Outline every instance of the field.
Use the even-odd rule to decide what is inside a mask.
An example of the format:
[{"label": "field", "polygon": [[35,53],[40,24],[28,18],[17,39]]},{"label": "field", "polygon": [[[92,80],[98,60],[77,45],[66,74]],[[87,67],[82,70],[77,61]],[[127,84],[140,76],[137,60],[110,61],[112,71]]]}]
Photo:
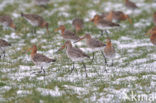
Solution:
[{"label": "field", "polygon": [[[50,0],[50,2],[46,8],[36,6],[31,0],[0,0],[0,15],[6,14],[12,17],[17,27],[16,31],[9,29],[5,31],[1,25],[0,28],[0,38],[9,42],[13,45],[6,50],[6,58],[0,58],[0,103],[96,103],[132,103],[136,102],[143,103],[156,103],[156,47],[151,43],[148,35],[144,35],[148,30],[154,26],[152,22],[152,16],[156,8],[156,1],[154,4],[154,0],[133,0],[140,7],[134,11],[128,10],[124,5],[123,0]],[[74,31],[71,24],[74,17],[80,17],[84,19],[85,23],[84,30],[77,35],[82,36],[86,33],[90,33],[93,37],[97,38],[106,43],[106,35],[100,38],[100,32],[93,23],[89,21],[94,15],[109,11],[111,10],[120,10],[130,15],[134,24],[130,24],[126,21],[121,22],[119,28],[110,30],[109,33],[116,51],[116,56],[114,59],[114,66],[107,66],[105,65],[100,52],[96,52],[96,58],[92,64],[88,58],[85,62],[86,64],[88,77],[85,76],[85,71],[80,63],[75,64],[76,68],[71,74],[72,62],[67,56],[65,50],[55,53],[62,46],[65,41],[61,38],[60,32],[53,32],[60,24],[64,24],[68,29]],[[45,67],[46,74],[45,78],[42,74],[33,74],[33,72],[39,71],[41,67],[36,67],[33,63],[30,56],[30,52],[25,51],[35,43],[38,47],[38,53],[41,53],[51,58],[56,58],[57,62],[50,64]],[[26,13],[33,13],[42,16],[49,24],[49,34],[47,34],[45,29],[41,28],[37,28],[37,32],[34,36],[31,32],[33,27],[29,23],[20,16],[21,12]],[[92,56],[92,54],[85,44],[85,40],[76,44],[76,46],[82,49],[88,55]],[[130,97],[134,94],[136,95],[135,99]],[[145,97],[143,98],[139,99],[138,95]],[[109,65],[111,64],[111,60],[108,59]],[[154,95],[155,99],[149,99]],[[107,72],[104,70],[107,69]]]}]

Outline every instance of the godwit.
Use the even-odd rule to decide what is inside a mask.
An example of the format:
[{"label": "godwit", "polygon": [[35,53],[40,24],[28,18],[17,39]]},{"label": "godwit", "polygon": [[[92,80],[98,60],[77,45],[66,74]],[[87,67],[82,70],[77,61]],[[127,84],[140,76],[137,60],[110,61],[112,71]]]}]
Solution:
[{"label": "godwit", "polygon": [[48,33],[49,33],[48,28],[48,24],[41,16],[34,14],[27,14],[21,13],[22,18],[23,17],[34,27],[33,32],[34,33],[36,33],[36,27],[46,28],[47,32]]},{"label": "godwit", "polygon": [[103,31],[104,29],[107,35],[107,31],[106,30],[108,29],[112,29],[113,27],[117,27],[121,25],[105,20],[101,19],[101,16],[99,15],[95,15],[93,19],[91,19],[92,23],[93,21],[94,23],[97,27],[98,28],[101,30],[101,35],[103,35]]},{"label": "godwit", "polygon": [[82,62],[83,66],[85,70],[86,76],[87,78],[86,66],[84,62],[83,63],[84,59],[89,58],[91,58],[82,51],[78,48],[73,47],[71,43],[71,41],[67,40],[69,41],[64,42],[66,43],[57,51],[63,50],[66,46],[66,53],[69,58],[73,61],[73,68],[72,66],[71,73],[73,71],[75,67],[74,66],[75,62],[79,61]]},{"label": "godwit", "polygon": [[156,11],[153,15],[153,20],[155,27],[156,25]]},{"label": "godwit", "polygon": [[[104,56],[105,54],[106,58],[108,58],[112,59],[112,64],[111,64],[113,67],[113,58],[115,57],[115,50],[112,44],[110,39],[108,37],[107,40],[106,47],[104,49]],[[107,65],[107,60],[105,58],[106,63]]]},{"label": "godwit", "polygon": [[80,41],[84,39],[86,39],[86,44],[93,52],[92,63],[94,59],[94,55],[96,51],[101,51],[102,54],[105,60],[105,58],[103,54],[103,50],[106,45],[102,42],[97,39],[92,38],[90,34],[85,34],[85,36],[81,38],[77,41],[75,43]]},{"label": "godwit", "polygon": [[74,27],[76,31],[77,34],[81,29],[82,31],[82,29],[84,25],[84,24],[83,20],[79,18],[75,18],[72,22],[72,24]]},{"label": "godwit", "polygon": [[150,40],[153,45],[156,45],[156,30],[154,30],[149,33],[151,36],[150,35]]},{"label": "godwit", "polygon": [[57,60],[55,59],[51,59],[42,54],[37,53],[37,46],[35,45],[33,45],[32,48],[29,48],[28,51],[32,50],[31,51],[31,57],[34,64],[41,67],[41,71],[39,72],[42,72],[43,71],[45,75],[45,69],[44,71],[43,66],[49,63],[54,62]]},{"label": "godwit", "polygon": [[58,28],[54,31],[58,31],[61,30],[61,33],[64,40],[69,40],[74,41],[79,40],[79,35],[78,37],[75,33],[68,30],[66,30],[64,25],[60,25],[59,28]]},{"label": "godwit", "polygon": [[127,0],[125,0],[125,6],[130,9],[134,9],[133,10],[138,8],[136,4],[131,1]]},{"label": "godwit", "polygon": [[[11,46],[11,44],[6,41],[2,39],[0,39],[0,49],[2,52],[5,59],[5,49],[9,46]],[[1,54],[0,59],[2,56]]]},{"label": "godwit", "polygon": [[16,27],[13,21],[10,16],[5,16],[7,15],[3,16],[0,16],[0,23],[4,28],[4,29],[9,27],[15,30],[16,28]]},{"label": "godwit", "polygon": [[49,1],[50,0],[35,0],[36,5],[46,7],[44,6],[48,5]]},{"label": "godwit", "polygon": [[109,13],[113,15],[109,15],[112,16],[112,19],[119,22],[122,21],[128,20],[131,25],[132,21],[129,16],[129,15],[126,14],[121,11],[112,11]]}]

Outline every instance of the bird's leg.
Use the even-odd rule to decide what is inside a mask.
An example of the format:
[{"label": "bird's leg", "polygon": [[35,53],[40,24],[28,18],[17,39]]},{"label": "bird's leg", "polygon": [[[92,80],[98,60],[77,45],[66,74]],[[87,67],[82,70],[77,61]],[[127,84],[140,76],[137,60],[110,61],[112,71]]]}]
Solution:
[{"label": "bird's leg", "polygon": [[112,58],[112,61],[111,66],[113,66],[114,65],[113,60]]},{"label": "bird's leg", "polygon": [[101,30],[101,36],[103,36],[103,30]]},{"label": "bird's leg", "polygon": [[95,53],[93,51],[93,55],[91,63],[92,61],[93,63]]},{"label": "bird's leg", "polygon": [[34,27],[34,32],[32,33],[36,34],[36,27]]},{"label": "bird's leg", "polygon": [[5,50],[3,50],[3,55],[5,59]]},{"label": "bird's leg", "polygon": [[86,77],[88,77],[86,69],[86,66],[84,62],[82,62],[84,69],[85,69]]},{"label": "bird's leg", "polygon": [[43,66],[41,66],[41,71],[43,71],[44,72],[44,76],[45,76],[45,69],[44,71]]},{"label": "bird's leg", "polygon": [[74,66],[75,63],[73,62],[72,66],[73,64],[73,66],[70,73],[72,73],[75,67]]},{"label": "bird's leg", "polygon": [[108,31],[106,29],[105,32],[107,36],[108,38],[109,36],[108,35]]},{"label": "bird's leg", "polygon": [[106,65],[107,65],[107,61],[105,56],[102,50],[101,53],[104,59]]}]

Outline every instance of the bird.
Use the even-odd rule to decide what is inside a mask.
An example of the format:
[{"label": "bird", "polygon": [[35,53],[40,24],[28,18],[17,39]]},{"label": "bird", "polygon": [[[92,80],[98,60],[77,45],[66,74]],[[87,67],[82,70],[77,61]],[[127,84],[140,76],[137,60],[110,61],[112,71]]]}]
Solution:
[{"label": "bird", "polygon": [[3,27],[4,29],[9,27],[10,28],[14,29],[15,31],[16,29],[16,27],[13,21],[10,16],[6,15],[2,15],[4,16],[0,16],[0,23]]},{"label": "bird", "polygon": [[61,36],[62,36],[64,40],[68,40],[73,41],[79,40],[80,37],[75,34],[74,32],[67,30],[66,29],[64,25],[60,25],[55,31],[55,32],[61,30]]},{"label": "bird", "polygon": [[[6,41],[2,39],[0,39],[0,49],[2,52],[4,58],[5,58],[5,49],[10,46],[12,45]],[[2,56],[2,55],[0,55],[0,59]]]},{"label": "bird", "polygon": [[66,49],[66,53],[69,59],[70,58],[73,62],[73,66],[71,70],[71,74],[72,72],[75,68],[74,66],[75,62],[81,62],[85,70],[86,76],[87,78],[86,64],[85,66],[84,59],[89,58],[91,58],[86,54],[81,50],[81,49],[73,47],[71,43],[71,41],[67,40],[64,44],[57,52],[64,49],[65,47]]},{"label": "bird", "polygon": [[156,46],[156,30],[154,30],[149,33],[145,33],[148,35],[150,35],[150,40],[152,44]]},{"label": "bird", "polygon": [[33,62],[36,66],[40,66],[41,67],[41,71],[38,71],[41,73],[43,70],[45,76],[45,69],[44,71],[43,66],[48,64],[49,63],[57,61],[55,60],[57,59],[53,59],[49,58],[46,56],[42,54],[37,53],[37,47],[38,46],[34,45],[32,47],[27,50],[30,51],[31,51],[31,58]]},{"label": "bird", "polygon": [[128,8],[133,10],[138,8],[136,4],[133,2],[129,0],[125,0],[125,6]]},{"label": "bird", "polygon": [[128,20],[130,24],[132,24],[132,20],[130,19],[129,15],[126,14],[121,11],[110,11],[109,13],[105,18],[105,19],[110,21],[114,20],[118,22]]},{"label": "bird", "polygon": [[48,29],[48,25],[49,25],[41,16],[34,14],[27,14],[21,13],[21,16],[26,19],[26,21],[30,23],[34,28],[33,30],[33,34],[36,33],[36,27],[46,28],[47,32],[48,33],[49,33]]},{"label": "bird", "polygon": [[[103,52],[104,47],[105,49],[106,44],[105,44],[101,41],[97,39],[91,37],[91,35],[87,33],[88,34],[86,34],[81,38],[77,41],[73,43],[75,43],[78,42],[84,39],[86,39],[86,43],[87,47],[91,49],[93,52],[92,62],[93,62],[95,53],[97,51],[101,51],[101,52],[104,57]],[[104,58],[105,60],[105,57]]]},{"label": "bird", "polygon": [[84,22],[83,19],[77,18],[75,18],[72,22],[73,27],[75,28],[76,32],[77,33],[82,30],[83,26],[84,26]]},{"label": "bird", "polygon": [[153,22],[156,27],[156,11],[153,15]]},{"label": "bird", "polygon": [[[104,49],[104,54],[106,58],[108,58],[112,59],[112,64],[111,64],[113,67],[113,59],[115,56],[115,49],[111,42],[111,39],[109,37],[107,38],[106,47]],[[107,60],[105,58],[105,62],[107,65]]]},{"label": "bird", "polygon": [[94,18],[89,21],[93,22],[94,22],[94,23],[97,27],[97,28],[101,30],[101,35],[103,35],[103,30],[105,30],[105,31],[108,36],[107,29],[112,29],[114,27],[119,27],[120,25],[116,23],[111,22],[106,20],[103,20],[100,15],[97,14],[93,17]]},{"label": "bird", "polygon": [[39,6],[43,6],[44,7],[48,5],[49,1],[50,0],[35,0],[35,4]]},{"label": "bird", "polygon": [[151,34],[153,31],[156,31],[156,26],[153,27],[147,31],[147,33],[145,35]]}]

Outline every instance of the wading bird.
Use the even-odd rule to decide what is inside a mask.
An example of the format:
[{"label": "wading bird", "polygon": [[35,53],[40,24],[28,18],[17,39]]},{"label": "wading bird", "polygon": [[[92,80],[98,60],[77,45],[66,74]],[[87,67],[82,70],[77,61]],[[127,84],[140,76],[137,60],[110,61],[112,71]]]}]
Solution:
[{"label": "wading bird", "polygon": [[128,8],[133,10],[138,8],[136,4],[133,2],[129,0],[125,0],[125,6]]},{"label": "wading bird", "polygon": [[91,49],[92,52],[93,50],[93,54],[92,61],[93,63],[95,52],[97,51],[101,51],[102,55],[103,55],[104,59],[106,59],[103,53],[103,51],[106,45],[104,43],[97,39],[93,38],[92,38],[90,34],[85,34],[85,36],[81,38],[77,41],[74,43],[81,41],[81,40],[86,39],[86,43],[87,47]]},{"label": "wading bird", "polygon": [[114,27],[119,27],[120,25],[116,23],[111,22],[106,20],[101,19],[101,16],[99,15],[95,15],[93,19],[89,20],[95,23],[94,24],[98,27],[97,28],[101,30],[101,35],[103,35],[103,30],[105,30],[106,34],[108,34],[107,31],[107,29],[112,29]]},{"label": "wading bird", "polygon": [[[104,55],[107,57],[105,58],[112,59],[112,64],[111,64],[113,67],[113,59],[115,56],[115,50],[111,42],[111,39],[109,38],[107,38],[106,47],[104,49]],[[107,64],[107,60],[105,59],[106,64]]]},{"label": "wading bird", "polygon": [[43,70],[44,74],[45,76],[45,69],[44,71],[43,66],[47,65],[49,63],[54,62],[57,60],[55,59],[51,59],[46,56],[42,54],[37,53],[37,46],[35,45],[33,45],[32,48],[29,48],[28,51],[32,50],[31,51],[31,58],[33,62],[36,66],[40,66],[41,68],[40,74]]},{"label": "wading bird", "polygon": [[65,41],[66,40],[75,41],[79,39],[79,35],[78,37],[74,32],[67,30],[66,29],[64,25],[60,25],[55,31],[55,32],[61,30],[61,35]]},{"label": "wading bird", "polygon": [[71,73],[73,71],[75,67],[74,66],[75,62],[81,62],[82,63],[85,70],[86,76],[87,78],[86,64],[85,66],[84,59],[89,58],[91,58],[86,54],[81,50],[81,49],[73,47],[71,43],[71,41],[66,41],[65,44],[57,51],[63,50],[66,46],[66,53],[69,58],[73,61],[73,66],[71,70]]},{"label": "wading bird", "polygon": [[46,28],[47,32],[48,33],[49,33],[48,28],[48,24],[41,16],[34,14],[27,14],[21,13],[21,16],[25,18],[34,28],[33,30],[33,34],[36,33],[36,27]]},{"label": "wading bird", "polygon": [[0,16],[0,23],[3,27],[4,29],[8,28],[8,27],[13,29],[16,30],[16,27],[13,21],[10,16],[5,16],[7,15],[3,16]]},{"label": "wading bird", "polygon": [[82,29],[84,25],[84,24],[83,20],[79,18],[75,18],[72,22],[73,27],[75,28],[76,32],[77,33],[82,30]]}]

